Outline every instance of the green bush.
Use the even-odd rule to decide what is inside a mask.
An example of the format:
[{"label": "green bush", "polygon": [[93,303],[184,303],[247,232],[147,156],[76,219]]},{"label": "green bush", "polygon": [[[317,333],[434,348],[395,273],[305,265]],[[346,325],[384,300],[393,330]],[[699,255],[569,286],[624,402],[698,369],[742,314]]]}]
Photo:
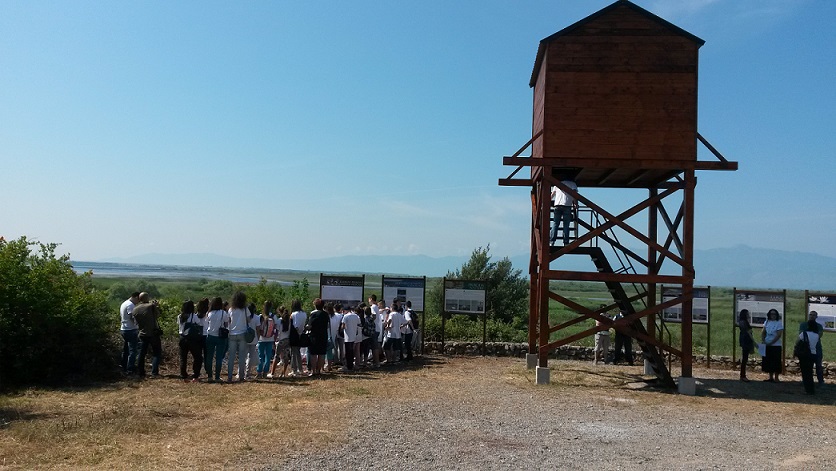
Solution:
[{"label": "green bush", "polygon": [[[513,341],[512,338],[525,338],[525,334],[520,335],[515,331],[527,327],[529,285],[528,281],[519,270],[514,270],[510,260],[506,257],[497,262],[492,261],[489,246],[474,249],[469,260],[458,269],[447,272],[446,279],[485,280],[489,338],[492,334],[497,337],[497,341]],[[438,319],[438,331],[439,339],[441,334],[440,317],[443,301],[443,288],[441,279],[428,279],[425,308],[427,314]],[[472,320],[467,316],[452,316],[448,314],[449,321],[446,325],[446,338],[460,338],[455,332],[461,331],[469,339],[475,334],[471,332],[475,327],[471,326],[465,327],[463,321],[457,319],[467,319],[478,324],[478,339],[482,340],[482,320]]]},{"label": "green bush", "polygon": [[163,338],[179,338],[179,323],[178,318],[181,312],[183,300],[168,298],[164,298],[159,301],[160,307],[160,317],[158,318],[158,322],[163,332]]},{"label": "green bush", "polygon": [[107,293],[93,288],[90,274],[77,275],[73,270],[67,255],[56,257],[55,252],[57,245],[37,243],[23,237],[10,242],[0,238],[0,387],[5,388],[36,384],[60,385],[104,377],[114,374],[116,362],[113,353],[116,348],[113,332],[114,318],[108,308]]},{"label": "green bush", "polygon": [[269,282],[266,278],[262,277],[259,283],[243,287],[243,290],[247,297],[247,301],[256,304],[257,311],[260,312],[265,301],[269,301],[272,303],[274,312],[276,312],[279,306],[283,306],[290,310],[293,299],[300,299],[304,310],[309,310],[313,299],[309,286],[309,281],[305,278],[301,280],[294,280],[292,285],[285,287],[276,282]]}]

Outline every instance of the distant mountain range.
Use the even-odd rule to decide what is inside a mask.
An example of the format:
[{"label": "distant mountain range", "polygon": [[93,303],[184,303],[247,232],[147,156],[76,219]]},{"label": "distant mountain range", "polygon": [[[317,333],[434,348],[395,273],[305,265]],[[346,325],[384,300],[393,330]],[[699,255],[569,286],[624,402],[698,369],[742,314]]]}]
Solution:
[{"label": "distant mountain range", "polygon": [[[756,248],[741,245],[734,247],[695,251],[696,284],[701,285],[773,289],[787,289],[836,290],[836,258],[808,253]],[[104,259],[97,262],[212,267],[283,269],[334,273],[380,273],[398,275],[429,276],[441,276],[462,266],[470,258],[452,256],[436,258],[422,255],[399,256],[355,255],[317,259],[287,259],[283,260],[228,257],[209,253],[187,254],[148,254],[131,257]],[[558,262],[563,270],[592,270],[591,261],[584,257],[562,257]],[[510,258],[515,267],[527,274],[529,254],[522,254]]]}]

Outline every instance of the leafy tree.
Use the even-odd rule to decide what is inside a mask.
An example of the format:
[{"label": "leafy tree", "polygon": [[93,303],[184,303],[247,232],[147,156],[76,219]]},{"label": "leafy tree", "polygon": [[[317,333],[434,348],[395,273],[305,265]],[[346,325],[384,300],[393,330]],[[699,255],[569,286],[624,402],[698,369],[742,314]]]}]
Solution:
[{"label": "leafy tree", "polygon": [[181,312],[183,300],[172,298],[164,298],[159,300],[160,308],[160,316],[158,319],[158,323],[162,329],[164,338],[179,338],[179,322],[178,318]]},{"label": "leafy tree", "polygon": [[284,302],[286,307],[290,309],[292,300],[297,299],[301,300],[303,306],[310,306],[313,300],[313,296],[311,292],[307,278],[303,278],[302,280],[294,280],[288,291],[288,295]]},{"label": "leafy tree", "polygon": [[112,284],[108,290],[108,299],[112,301],[120,303],[129,298],[132,292],[136,291],[125,283],[120,281]]},{"label": "leafy tree", "polygon": [[94,289],[90,272],[79,276],[73,270],[67,255],[55,256],[56,244],[37,243],[22,237],[11,242],[0,238],[0,387],[12,387],[33,384],[64,384],[106,376],[115,372],[113,316],[108,308],[106,292]]},{"label": "leafy tree", "polygon": [[264,301],[270,301],[275,308],[285,299],[286,295],[282,286],[276,282],[269,282],[265,277],[261,277],[259,283],[252,285],[246,287],[244,291],[248,301],[256,304],[257,310],[261,311]]},{"label": "leafy tree", "polygon": [[155,284],[143,279],[139,279],[134,286],[121,281],[113,284],[108,290],[108,299],[120,303],[128,299],[133,292],[147,292],[153,298],[159,298],[161,295],[160,289]]},{"label": "leafy tree", "polygon": [[215,293],[210,296],[220,296],[225,299],[230,299],[235,291],[235,286],[232,281],[224,280],[213,280],[206,285],[203,292],[210,293]]},{"label": "leafy tree", "polygon": [[[151,298],[160,298],[162,294],[160,290],[157,285],[147,280],[140,280],[137,285],[135,290],[131,290],[128,294],[134,291],[143,292],[147,292]],[[127,297],[121,299],[124,301]]]},{"label": "leafy tree", "polygon": [[[510,323],[520,319],[527,319],[529,282],[522,275],[521,270],[514,269],[510,260],[506,257],[494,263],[490,254],[490,245],[474,249],[469,260],[458,269],[447,273],[447,278],[478,280],[486,281],[487,291],[487,314],[489,319],[504,323]],[[443,289],[441,285],[441,280],[437,280],[429,286],[427,312],[437,315],[442,303]]]},{"label": "leafy tree", "polygon": [[497,262],[491,262],[490,245],[474,249],[469,260],[462,267],[447,275],[448,278],[454,278],[486,281],[487,289],[487,298],[488,318],[510,323],[516,318],[525,316],[528,308],[528,298],[529,284],[527,279],[523,278],[521,270],[514,270],[511,260],[506,257]]}]

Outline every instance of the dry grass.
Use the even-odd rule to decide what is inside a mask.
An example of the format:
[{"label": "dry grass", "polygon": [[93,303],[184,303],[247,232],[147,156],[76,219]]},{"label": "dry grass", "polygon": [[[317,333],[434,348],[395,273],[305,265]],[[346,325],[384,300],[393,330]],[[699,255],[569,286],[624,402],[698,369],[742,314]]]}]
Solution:
[{"label": "dry grass", "polygon": [[[141,381],[129,380],[96,388],[68,390],[30,390],[20,394],[0,396],[0,467],[5,468],[146,468],[216,468],[238,462],[241,456],[257,454],[263,459],[299,451],[298,443],[340,443],[344,441],[342,423],[351,420],[348,413],[365,399],[381,394],[433,394],[418,387],[441,370],[428,358],[419,369],[378,370],[347,375],[334,374],[320,379],[305,378],[232,384],[184,383],[173,377]],[[329,426],[314,426],[310,424],[333,424]],[[208,449],[223,450],[213,454]]]},{"label": "dry grass", "polygon": [[742,399],[748,414],[770,411],[789,423],[836,422],[836,390],[812,397],[803,396],[799,383],[787,383],[767,389],[753,382],[748,386],[735,380],[733,372],[697,370],[695,376],[703,378],[699,397],[680,396],[646,387],[637,367],[599,367],[573,362],[553,362],[552,385],[544,387],[533,386],[533,376],[518,359],[427,357],[419,367],[390,371],[378,370],[350,375],[332,375],[323,379],[305,379],[225,385],[183,383],[173,378],[125,382],[88,389],[62,390],[31,390],[15,395],[0,396],[0,467],[5,469],[56,468],[218,468],[276,462],[287,453],[303,453],[300,443],[327,443],[334,447],[346,441],[344,430],[355,421],[357,408],[367,408],[380,397],[410,397],[420,401],[468,401],[473,388],[504,388],[549,398],[573,396],[580,401],[586,396],[627,408],[637,405],[695,413],[730,414],[740,411]]}]

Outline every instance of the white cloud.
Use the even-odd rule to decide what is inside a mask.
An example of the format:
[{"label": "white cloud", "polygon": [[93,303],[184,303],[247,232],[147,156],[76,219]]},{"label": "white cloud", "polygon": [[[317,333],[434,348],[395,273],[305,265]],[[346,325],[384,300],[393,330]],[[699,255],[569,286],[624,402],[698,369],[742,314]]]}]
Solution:
[{"label": "white cloud", "polygon": [[713,4],[723,1],[724,0],[658,0],[649,6],[648,10],[665,19],[678,18],[691,15]]},{"label": "white cloud", "polygon": [[790,13],[810,0],[656,0],[647,7],[648,10],[661,17],[673,22],[702,12],[710,7],[719,14],[728,17],[767,19],[781,17]]}]

